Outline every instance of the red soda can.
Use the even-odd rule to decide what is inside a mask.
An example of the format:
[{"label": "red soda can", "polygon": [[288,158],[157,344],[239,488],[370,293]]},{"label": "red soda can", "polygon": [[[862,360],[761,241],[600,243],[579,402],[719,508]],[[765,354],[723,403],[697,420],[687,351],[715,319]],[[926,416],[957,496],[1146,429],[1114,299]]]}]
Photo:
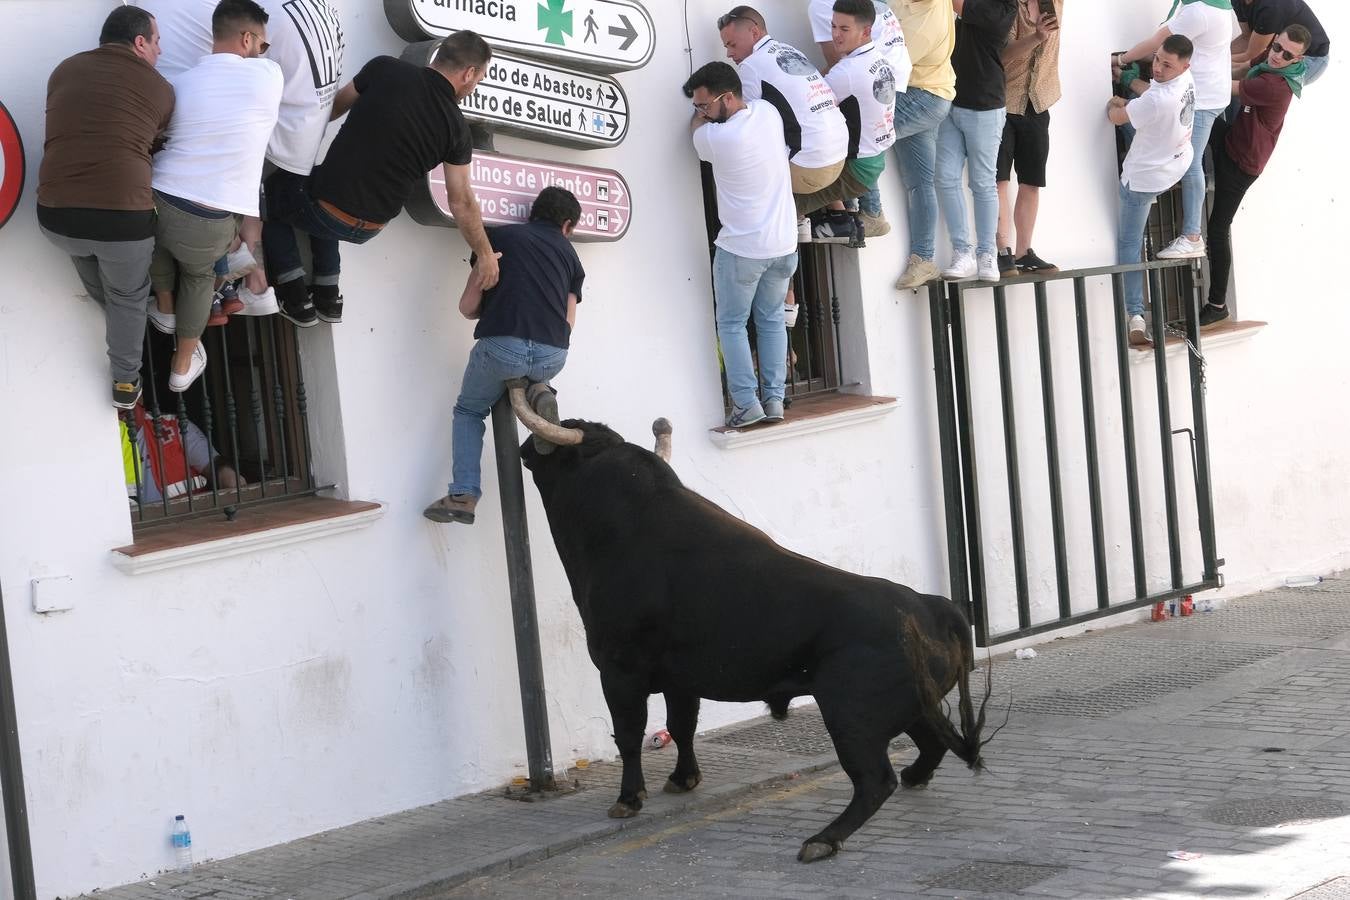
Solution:
[{"label": "red soda can", "polygon": [[662,729],[651,734],[647,740],[647,745],[650,749],[657,750],[661,749],[671,743],[672,738],[668,730]]}]

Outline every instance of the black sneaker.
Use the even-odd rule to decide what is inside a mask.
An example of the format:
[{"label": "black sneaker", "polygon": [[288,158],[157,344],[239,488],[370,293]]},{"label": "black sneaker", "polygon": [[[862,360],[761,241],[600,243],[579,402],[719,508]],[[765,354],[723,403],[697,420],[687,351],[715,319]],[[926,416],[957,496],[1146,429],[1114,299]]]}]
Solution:
[{"label": "black sneaker", "polygon": [[1013,251],[1009,248],[1004,248],[998,252],[997,258],[998,270],[1001,278],[1014,277],[1018,272],[1018,265],[1014,258]]},{"label": "black sneaker", "polygon": [[139,379],[133,382],[114,382],[112,389],[112,401],[115,408],[125,410],[130,410],[135,408],[136,403],[143,393]]},{"label": "black sneaker", "polygon": [[1218,305],[1211,303],[1206,303],[1199,312],[1199,326],[1203,328],[1217,324],[1227,319],[1229,315],[1226,305]]},{"label": "black sneaker", "polygon": [[318,319],[330,324],[337,324],[342,322],[342,314],[343,298],[336,285],[315,285],[310,288],[310,298]]},{"label": "black sneaker", "polygon": [[838,211],[830,211],[824,220],[814,226],[813,233],[814,240],[851,240],[854,234],[854,224],[852,216],[848,212]]},{"label": "black sneaker", "polygon": [[278,300],[279,312],[281,316],[295,325],[303,328],[315,326],[318,320],[314,305],[311,301],[303,280],[296,279],[273,286]]},{"label": "black sneaker", "polygon": [[1059,267],[1040,258],[1033,249],[1028,248],[1027,252],[1015,261],[1015,265],[1020,271],[1030,274],[1039,274],[1051,273],[1059,271]]}]

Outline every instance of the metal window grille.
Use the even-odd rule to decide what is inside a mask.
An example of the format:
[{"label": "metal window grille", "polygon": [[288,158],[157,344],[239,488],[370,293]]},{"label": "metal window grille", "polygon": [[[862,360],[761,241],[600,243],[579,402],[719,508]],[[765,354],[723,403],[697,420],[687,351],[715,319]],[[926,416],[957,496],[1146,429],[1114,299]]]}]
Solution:
[{"label": "metal window grille", "polygon": [[[181,490],[170,490],[156,482],[157,490],[147,490],[156,469],[164,470],[164,452],[158,436],[140,435],[148,455],[154,455],[148,472],[138,448],[136,416],[130,410],[121,414],[132,449],[127,493],[135,532],[189,518],[222,513],[231,520],[239,508],[312,494],[332,486],[317,483],[313,470],[304,379],[294,328],[278,316],[259,318],[235,316],[224,326],[208,328],[202,338],[209,360],[205,373],[181,395],[167,389],[174,338],[147,327],[142,370],[143,403],[150,427],[161,435],[170,428],[162,417],[170,417],[183,439],[196,429],[207,439],[210,461],[204,468],[192,472]],[[243,477],[231,488],[221,484],[224,466]]]}]

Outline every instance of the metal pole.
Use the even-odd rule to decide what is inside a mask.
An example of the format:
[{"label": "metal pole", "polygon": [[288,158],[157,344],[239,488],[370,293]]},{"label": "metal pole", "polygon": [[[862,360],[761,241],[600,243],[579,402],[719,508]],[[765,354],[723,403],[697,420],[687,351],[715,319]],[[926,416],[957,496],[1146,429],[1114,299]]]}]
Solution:
[{"label": "metal pole", "polygon": [[536,791],[555,789],[531,557],[516,420],[508,398],[504,394],[493,407],[492,418],[508,575],[531,788]]},{"label": "metal pole", "polygon": [[6,833],[14,896],[18,900],[36,900],[36,892],[17,724],[3,597],[0,591],[0,792],[3,796]]}]

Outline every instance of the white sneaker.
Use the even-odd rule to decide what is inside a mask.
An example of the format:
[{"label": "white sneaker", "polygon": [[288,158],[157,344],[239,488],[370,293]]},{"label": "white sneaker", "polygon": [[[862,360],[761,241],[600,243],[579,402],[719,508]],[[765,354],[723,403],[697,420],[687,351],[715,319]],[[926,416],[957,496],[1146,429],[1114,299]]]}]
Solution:
[{"label": "white sneaker", "polygon": [[255,294],[247,288],[245,284],[241,283],[238,288],[237,298],[244,303],[244,308],[235,314],[245,316],[263,316],[275,314],[279,311],[279,308],[275,292],[270,285],[262,294]]},{"label": "white sneaker", "polygon": [[1128,321],[1128,343],[1132,346],[1147,346],[1151,344],[1151,340],[1146,327],[1144,318],[1140,315],[1132,315]]},{"label": "white sneaker", "polygon": [[968,250],[956,254],[952,261],[941,273],[943,279],[952,280],[970,279],[977,274],[977,264],[974,254]]},{"label": "white sneaker", "polygon": [[173,335],[176,331],[176,315],[173,313],[166,313],[159,311],[157,307],[152,303],[148,310],[147,316],[153,326],[159,331],[165,334]]},{"label": "white sneaker", "polygon": [[804,243],[811,242],[812,238],[812,225],[809,217],[803,217],[798,220],[797,227],[797,239],[799,243]]},{"label": "white sneaker", "polygon": [[247,247],[241,244],[237,249],[229,253],[226,258],[227,272],[223,279],[228,282],[239,279],[255,270],[259,265]]},{"label": "white sneaker", "polygon": [[786,328],[790,329],[794,327],[798,317],[799,306],[794,304],[792,305],[785,305],[784,310],[784,323]]},{"label": "white sneaker", "polygon": [[1155,255],[1160,259],[1204,258],[1206,254],[1206,249],[1203,240],[1192,241],[1185,235],[1181,235]]},{"label": "white sneaker", "polygon": [[996,256],[992,253],[979,253],[976,258],[977,266],[977,278],[981,281],[999,281],[1001,277]]},{"label": "white sneaker", "polygon": [[169,389],[174,392],[181,393],[187,390],[196,379],[204,372],[207,362],[207,355],[203,344],[199,342],[192,355],[187,373],[181,375],[171,371],[169,379]]}]

